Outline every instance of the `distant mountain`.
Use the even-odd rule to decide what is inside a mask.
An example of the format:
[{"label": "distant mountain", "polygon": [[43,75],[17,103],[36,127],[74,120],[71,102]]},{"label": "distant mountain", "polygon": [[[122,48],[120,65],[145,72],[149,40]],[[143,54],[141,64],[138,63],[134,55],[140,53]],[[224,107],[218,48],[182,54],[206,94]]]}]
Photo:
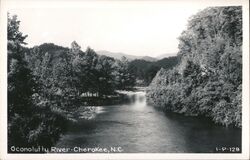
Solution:
[{"label": "distant mountain", "polygon": [[141,59],[147,61],[154,62],[158,60],[158,59],[153,57],[147,56],[142,56],[144,57],[136,58],[137,59]]},{"label": "distant mountain", "polygon": [[165,58],[177,56],[177,53],[165,53],[163,54],[162,54],[156,57],[156,59],[160,59],[158,60]]},{"label": "distant mountain", "polygon": [[135,56],[126,54],[121,52],[113,52],[102,50],[98,51],[95,52],[100,55],[104,55],[115,58],[116,59],[120,59],[124,56],[129,59],[131,60],[137,58]]},{"label": "distant mountain", "polygon": [[142,60],[153,62],[158,60],[158,59],[153,57],[147,56],[139,56],[131,55],[120,52],[113,52],[102,50],[98,51],[95,52],[100,55],[104,55],[115,58],[116,59],[121,59],[124,55],[128,60],[132,61],[130,60],[140,59],[144,59]]}]

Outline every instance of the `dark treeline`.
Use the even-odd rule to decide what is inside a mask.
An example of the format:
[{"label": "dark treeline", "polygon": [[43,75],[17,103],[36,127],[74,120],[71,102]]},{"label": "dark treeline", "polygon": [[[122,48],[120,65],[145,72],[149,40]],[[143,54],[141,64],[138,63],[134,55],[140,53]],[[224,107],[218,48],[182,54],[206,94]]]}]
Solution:
[{"label": "dark treeline", "polygon": [[75,110],[82,105],[88,105],[88,99],[93,98],[101,98],[117,96],[115,90],[124,89],[131,89],[135,83],[135,78],[129,72],[127,59],[118,60],[105,56],[98,56],[93,49],[87,47],[86,51],[82,51],[80,46],[74,41],[71,45],[71,49],[47,43],[31,48],[24,47],[26,35],[19,31],[20,22],[16,16],[10,17],[8,14],[8,151],[11,152],[10,147],[13,146],[24,147],[35,146],[51,147],[59,138],[61,133],[66,132],[67,122],[67,112]]},{"label": "dark treeline", "polygon": [[181,60],[180,64],[171,70],[161,69],[152,82],[147,93],[148,102],[167,111],[171,111],[181,113],[188,115],[203,115],[212,118],[214,122],[228,126],[231,125],[241,127],[242,85],[242,7],[215,7],[213,8],[208,8],[198,13],[189,20],[188,27],[182,34],[179,39],[179,51],[178,55],[181,56]]},{"label": "dark treeline", "polygon": [[146,61],[141,59],[137,59],[130,62],[129,65],[129,72],[134,75],[135,78],[136,76],[137,81],[137,85],[139,85],[148,86],[151,82],[152,80],[155,76],[158,71],[162,68],[166,69],[170,69],[177,65],[178,63],[179,58],[176,56],[172,57],[164,58],[162,59],[154,62],[150,61]]}]

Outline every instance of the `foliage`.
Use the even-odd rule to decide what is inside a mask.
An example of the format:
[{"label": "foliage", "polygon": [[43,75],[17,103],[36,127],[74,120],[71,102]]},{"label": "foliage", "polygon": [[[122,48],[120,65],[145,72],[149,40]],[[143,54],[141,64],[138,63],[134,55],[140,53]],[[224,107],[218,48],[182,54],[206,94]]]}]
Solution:
[{"label": "foliage", "polygon": [[182,34],[179,38],[179,48],[180,64],[171,70],[168,71],[163,69],[158,72],[151,84],[147,93],[148,102],[154,105],[161,108],[188,115],[202,115],[210,117],[216,122],[226,126],[231,125],[241,127],[241,96],[242,91],[241,87],[242,81],[242,11],[241,7],[212,7],[202,11],[190,18],[187,29]]},{"label": "foliage", "polygon": [[[89,47],[83,52],[78,44],[74,41],[71,45],[70,49],[57,46],[53,44],[48,44],[49,46],[46,44],[32,48],[26,53],[26,58],[30,67],[34,73],[37,77],[45,86],[44,90],[48,90],[47,93],[52,95],[48,97],[50,97],[56,94],[59,96],[66,97],[70,95],[75,99],[79,98],[82,94],[87,97],[102,97],[107,95],[114,94],[116,89],[127,89],[133,87],[134,81],[132,74],[129,73],[128,66],[128,62],[125,58],[123,61],[118,60],[114,60],[113,58],[102,55],[98,55],[94,50]],[[49,49],[44,50],[43,48],[51,48],[51,50]]]},{"label": "foliage", "polygon": [[24,41],[27,36],[22,34],[19,30],[20,21],[17,20],[17,16],[10,17],[8,13],[8,146],[21,146],[19,147],[37,146],[42,145],[46,147],[53,145],[63,131],[65,126],[63,117],[59,115],[54,113],[49,106],[51,105],[49,101],[42,96],[39,84],[36,81],[36,79],[29,67],[24,57],[25,57],[24,51],[26,50],[21,44],[26,44]]},{"label": "foliage", "polygon": [[[178,57],[176,56],[174,57],[172,57],[164,58],[160,60],[154,62],[146,61],[141,59],[137,59],[130,62],[128,68],[130,73],[136,77],[136,79],[140,81],[141,80],[142,85],[146,85],[146,86],[150,84],[152,80],[155,76],[158,70],[162,68],[169,69],[173,68],[174,66],[178,64]],[[138,83],[137,85],[139,85]]]},{"label": "foliage", "polygon": [[88,104],[88,100],[92,98],[104,98],[109,95],[114,95],[116,89],[128,89],[134,86],[134,77],[129,73],[128,66],[128,61],[124,58],[121,62],[110,57],[97,55],[95,51],[89,47],[83,52],[80,45],[73,41],[71,45],[71,49],[55,45],[52,43],[45,43],[39,46],[35,46],[31,48],[24,47],[24,41],[27,36],[22,34],[19,30],[20,21],[17,20],[17,16],[10,17],[8,14],[8,143],[9,147],[13,145],[22,147],[31,146],[38,146],[51,147],[59,138],[61,133],[65,132],[66,126],[67,113],[69,113],[82,105]]},{"label": "foliage", "polygon": [[121,60],[117,60],[115,64],[114,63],[115,70],[113,74],[115,77],[115,84],[118,89],[128,89],[132,88],[135,84],[135,77],[130,72],[128,66],[129,68],[129,63],[126,57],[122,57],[122,59]]}]

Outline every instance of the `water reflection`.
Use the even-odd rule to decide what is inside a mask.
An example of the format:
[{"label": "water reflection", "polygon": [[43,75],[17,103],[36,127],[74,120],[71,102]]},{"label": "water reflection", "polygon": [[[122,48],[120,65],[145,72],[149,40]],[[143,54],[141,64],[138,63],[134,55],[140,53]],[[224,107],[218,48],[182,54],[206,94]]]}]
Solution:
[{"label": "water reflection", "polygon": [[237,147],[241,148],[241,129],[233,128],[229,128],[223,127],[219,125],[214,124],[210,119],[202,117],[188,117],[181,115],[173,113],[166,113],[166,116],[174,126],[178,127],[183,132],[182,137],[184,138],[186,146],[187,152],[194,152],[198,153],[207,152],[214,152],[216,151],[216,147]]},{"label": "water reflection", "polygon": [[68,133],[61,138],[57,145],[59,147],[72,147],[76,146],[85,147],[98,147],[119,146],[123,148],[124,152],[129,153],[182,153],[186,152],[197,153],[203,153],[214,152],[216,147],[227,146],[236,147],[241,145],[241,129],[227,128],[216,125],[207,119],[194,117],[186,117],[178,114],[170,113],[165,114],[146,104],[145,92],[141,91],[137,92],[131,92],[127,93],[130,99],[128,103],[119,105],[102,106],[105,112],[100,112],[94,119],[87,121],[82,121],[70,128]]}]

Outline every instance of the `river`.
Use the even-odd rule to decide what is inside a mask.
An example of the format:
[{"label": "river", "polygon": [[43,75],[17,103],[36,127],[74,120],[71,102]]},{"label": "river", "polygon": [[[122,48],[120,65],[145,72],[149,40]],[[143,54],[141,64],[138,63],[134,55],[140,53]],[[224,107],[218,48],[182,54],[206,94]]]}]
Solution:
[{"label": "river", "polygon": [[[56,146],[57,147],[68,147],[70,148],[79,147],[83,148],[88,147],[96,147],[105,148],[116,147],[120,151],[127,153],[205,153],[214,152],[222,147],[241,147],[241,129],[231,128],[227,128],[222,126],[216,125],[208,119],[196,117],[188,117],[173,113],[164,113],[151,106],[147,105],[144,91],[126,92],[130,98],[130,102],[119,105],[101,106],[98,110],[96,117],[90,120],[85,120],[77,122],[77,125],[70,126],[67,133],[62,136]],[[74,152],[72,150],[68,152]]]}]

